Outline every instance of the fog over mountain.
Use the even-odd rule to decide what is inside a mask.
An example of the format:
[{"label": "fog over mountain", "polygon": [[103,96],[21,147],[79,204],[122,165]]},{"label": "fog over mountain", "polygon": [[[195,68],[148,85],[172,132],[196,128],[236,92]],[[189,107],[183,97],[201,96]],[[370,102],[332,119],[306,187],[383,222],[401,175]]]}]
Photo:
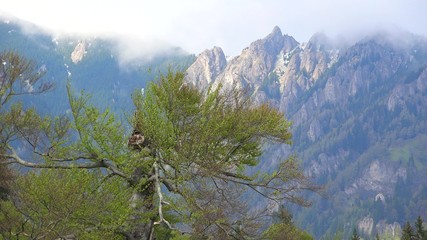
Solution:
[{"label": "fog over mountain", "polygon": [[[307,42],[314,33],[321,31],[332,37],[357,33],[363,35],[378,28],[391,27],[402,29],[418,34],[427,35],[427,31],[425,27],[427,2],[422,0],[397,1],[393,0],[361,0],[357,1],[345,0],[326,0],[322,1],[312,0],[293,1],[289,0],[277,1],[239,0],[235,1],[217,0],[200,1],[184,0],[179,2],[171,0],[148,1],[126,0],[120,1],[106,0],[101,2],[96,0],[72,0],[59,1],[41,0],[37,1],[16,0],[2,2],[0,9],[0,15],[12,15],[41,26],[55,33],[76,33],[83,34],[136,36],[143,41],[151,44],[160,42],[175,46],[179,46],[191,53],[197,54],[212,46],[221,46],[227,56],[236,56],[252,41],[268,34],[273,26],[277,25],[285,32],[291,34],[300,42]],[[149,50],[144,43],[139,48]]]}]

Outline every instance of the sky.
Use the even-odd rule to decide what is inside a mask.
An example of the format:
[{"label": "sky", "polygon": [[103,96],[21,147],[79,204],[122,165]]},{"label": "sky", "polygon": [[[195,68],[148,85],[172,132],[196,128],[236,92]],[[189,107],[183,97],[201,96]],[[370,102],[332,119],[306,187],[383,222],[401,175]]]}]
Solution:
[{"label": "sky", "polygon": [[237,55],[252,42],[269,34],[275,26],[279,26],[283,34],[292,35],[298,42],[307,42],[312,35],[318,32],[323,32],[329,36],[363,34],[384,27],[392,27],[427,36],[427,0],[237,0],[35,0],[0,0],[0,15],[16,17],[39,25],[55,33],[72,33],[121,36],[127,39],[133,39],[129,46],[139,45],[137,52],[142,54],[146,51],[155,51],[169,45],[178,46],[191,53],[197,54],[215,46],[220,46],[229,57]]}]

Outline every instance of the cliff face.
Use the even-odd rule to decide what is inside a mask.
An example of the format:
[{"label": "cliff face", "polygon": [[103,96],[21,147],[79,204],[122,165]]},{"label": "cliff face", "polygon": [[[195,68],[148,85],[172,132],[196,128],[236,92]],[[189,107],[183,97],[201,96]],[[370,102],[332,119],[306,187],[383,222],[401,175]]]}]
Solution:
[{"label": "cliff face", "polygon": [[224,69],[227,64],[227,61],[223,52],[221,48],[215,47],[210,50],[206,50],[199,55],[194,63],[188,68],[187,73],[187,78],[189,82],[200,88],[205,88],[209,85],[213,83],[216,78]]},{"label": "cliff face", "polygon": [[[284,46],[285,40],[279,28],[275,27],[272,33],[265,38],[254,42],[247,48],[242,51],[241,55],[238,56],[230,61],[222,72],[215,81],[221,83],[226,87],[234,85],[242,87],[249,87],[255,89],[259,87],[261,82],[265,79],[272,70],[276,61],[278,54]],[[290,40],[290,44],[294,43]]]},{"label": "cliff face", "polygon": [[[419,183],[427,182],[427,176],[421,173],[427,170],[427,149],[420,146],[427,145],[427,40],[407,33],[391,34],[384,32],[364,38],[356,43],[345,47],[332,41],[322,34],[316,34],[306,43],[300,44],[293,38],[283,34],[276,26],[267,37],[256,41],[227,63],[216,60],[215,54],[205,54],[211,52],[221,52],[217,48],[205,51],[188,70],[188,79],[198,86],[204,88],[211,84],[215,86],[220,83],[227,87],[235,86],[249,89],[257,102],[269,102],[283,111],[287,117],[293,121],[293,150],[299,155],[306,171],[320,183],[327,185],[332,197],[329,201],[324,201],[306,211],[296,211],[296,219],[302,223],[310,222],[309,230],[319,237],[329,231],[337,230],[353,220],[350,213],[356,209],[363,213],[353,217],[360,221],[376,212],[375,197],[379,194],[385,197],[382,208],[388,210],[377,214],[365,232],[373,233],[384,231],[385,224],[403,223],[404,219],[415,219],[416,209],[409,206],[410,202],[419,204],[426,210],[427,187]],[[408,196],[399,197],[402,185],[408,189]],[[405,204],[404,210],[396,210],[396,203]],[[308,221],[314,215],[318,216],[316,222]],[[207,55],[212,56],[209,61],[204,60]],[[206,65],[199,64],[202,60]]]}]

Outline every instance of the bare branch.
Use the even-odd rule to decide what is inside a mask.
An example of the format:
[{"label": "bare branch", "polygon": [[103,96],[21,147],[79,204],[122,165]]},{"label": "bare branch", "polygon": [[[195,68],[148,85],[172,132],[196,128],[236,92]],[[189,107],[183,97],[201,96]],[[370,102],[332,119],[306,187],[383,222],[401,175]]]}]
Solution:
[{"label": "bare branch", "polygon": [[106,167],[107,168],[112,171],[112,173],[121,177],[125,179],[129,182],[131,181],[131,178],[123,173],[124,172],[121,172],[113,162],[103,159],[102,161],[103,163]]},{"label": "bare branch", "polygon": [[154,170],[155,182],[154,181],[156,191],[159,199],[158,214],[159,212],[159,221],[154,222],[154,225],[157,225],[162,223],[162,222],[166,224],[167,225],[169,229],[174,229],[168,221],[164,218],[163,213],[163,204],[170,204],[163,200],[163,195],[161,191],[160,181],[159,176],[159,167],[156,161],[153,165]]},{"label": "bare branch", "polygon": [[[311,206],[310,202],[306,201],[301,197],[300,197],[292,193],[300,192],[304,190],[317,191],[321,190],[321,188],[312,184],[305,177],[301,178],[295,178],[288,181],[281,179],[279,174],[275,174],[271,176],[265,181],[256,181],[245,179],[238,175],[230,172],[223,171],[221,174],[215,175],[215,177],[224,181],[227,181],[246,186],[262,196],[268,199],[278,203],[282,200],[287,200],[293,203],[303,206]],[[273,196],[270,194],[276,192],[280,195]],[[268,191],[267,193],[262,190]]]}]

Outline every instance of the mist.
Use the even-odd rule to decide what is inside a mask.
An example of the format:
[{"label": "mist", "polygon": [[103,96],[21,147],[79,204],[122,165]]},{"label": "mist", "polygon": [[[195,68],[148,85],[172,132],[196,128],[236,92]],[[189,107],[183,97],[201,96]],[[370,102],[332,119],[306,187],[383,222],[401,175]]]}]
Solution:
[{"label": "mist", "polygon": [[119,2],[111,0],[101,1],[91,0],[55,1],[43,0],[32,2],[22,0],[6,1],[0,8],[0,15],[9,14],[38,25],[51,32],[103,36],[115,36],[120,39],[119,49],[125,51],[121,54],[125,60],[144,55],[150,56],[164,53],[165,49],[175,46],[179,47],[190,53],[197,54],[214,46],[220,46],[228,56],[236,56],[253,41],[264,37],[270,33],[274,26],[279,26],[284,34],[292,35],[298,42],[307,42],[314,33],[323,32],[330,37],[360,38],[382,28],[396,28],[427,37],[427,29],[424,25],[427,20],[425,13],[427,1],[421,0],[402,1],[398,0],[327,0],[323,1],[311,0],[292,1],[284,0],[259,1],[255,0],[237,0],[233,1],[219,0],[194,1],[188,0],[177,1],[163,0],[148,2],[133,0],[124,0]]}]

